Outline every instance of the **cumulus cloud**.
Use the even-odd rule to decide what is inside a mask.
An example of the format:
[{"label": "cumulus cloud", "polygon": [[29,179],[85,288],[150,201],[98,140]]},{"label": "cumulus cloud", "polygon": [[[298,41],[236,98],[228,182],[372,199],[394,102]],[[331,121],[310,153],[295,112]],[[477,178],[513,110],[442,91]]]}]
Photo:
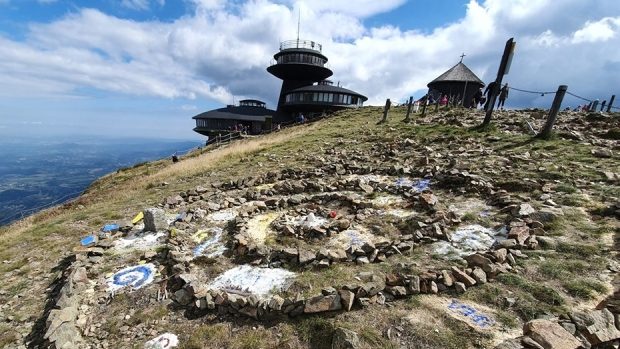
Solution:
[{"label": "cumulus cloud", "polygon": [[[230,104],[234,96],[260,98],[274,105],[281,82],[264,71],[278,47],[278,42],[296,37],[298,13],[302,16],[302,37],[320,42],[338,81],[344,86],[368,95],[371,103],[379,103],[388,97],[398,100],[413,94],[423,94],[427,83],[458,62],[461,51],[466,53],[465,63],[486,82],[494,78],[505,40],[514,36],[518,46],[510,74],[505,78],[511,85],[536,90],[554,89],[558,84],[569,84],[569,89],[590,96],[608,95],[620,82],[619,74],[609,74],[607,68],[620,66],[619,36],[620,12],[615,0],[604,0],[586,4],[579,0],[523,0],[505,1],[501,0],[469,1],[464,18],[426,33],[392,26],[366,27],[362,19],[399,7],[404,0],[374,1],[362,0],[353,7],[350,1],[249,0],[244,2],[228,2],[221,0],[189,0],[195,11],[170,22],[122,19],[95,9],[82,9],[50,23],[32,23],[24,41],[0,37],[0,72],[6,79],[0,89],[1,95],[19,95],[25,91],[29,93],[72,95],[84,87],[130,95],[170,98],[198,98]],[[513,93],[508,101],[520,106],[548,102],[539,96]],[[153,3],[147,0],[124,0],[136,9],[148,9]]]}]

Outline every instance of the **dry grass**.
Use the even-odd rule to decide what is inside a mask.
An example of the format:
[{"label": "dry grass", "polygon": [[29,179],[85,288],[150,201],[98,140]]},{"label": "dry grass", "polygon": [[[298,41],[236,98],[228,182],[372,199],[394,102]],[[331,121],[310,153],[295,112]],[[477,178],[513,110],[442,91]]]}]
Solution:
[{"label": "dry grass", "polygon": [[144,180],[139,182],[140,187],[144,185],[153,185],[162,181],[174,178],[189,178],[203,173],[218,166],[222,160],[238,157],[260,151],[276,144],[284,143],[313,131],[317,127],[315,123],[311,125],[291,128],[277,133],[273,133],[262,137],[247,139],[237,142],[228,145],[215,151],[205,153],[197,157],[187,159],[167,167],[160,171],[151,175]]}]

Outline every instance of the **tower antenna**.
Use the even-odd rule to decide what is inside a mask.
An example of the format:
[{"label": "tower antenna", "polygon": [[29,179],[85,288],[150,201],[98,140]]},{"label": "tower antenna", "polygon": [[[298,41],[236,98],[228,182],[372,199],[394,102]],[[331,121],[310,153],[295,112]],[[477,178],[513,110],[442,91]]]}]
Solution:
[{"label": "tower antenna", "polygon": [[301,13],[300,15],[301,10],[300,12],[301,9],[299,7],[298,12],[298,20],[297,37],[297,45],[299,45],[300,31],[300,19]]}]

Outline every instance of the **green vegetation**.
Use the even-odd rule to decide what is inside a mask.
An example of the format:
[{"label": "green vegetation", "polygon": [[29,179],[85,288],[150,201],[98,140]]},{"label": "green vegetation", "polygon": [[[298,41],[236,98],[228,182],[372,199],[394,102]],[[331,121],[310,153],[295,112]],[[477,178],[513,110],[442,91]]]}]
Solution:
[{"label": "green vegetation", "polygon": [[563,283],[563,287],[566,289],[567,293],[574,297],[585,299],[591,299],[595,297],[595,293],[603,293],[607,292],[607,287],[600,282],[594,280],[586,279],[577,279]]}]

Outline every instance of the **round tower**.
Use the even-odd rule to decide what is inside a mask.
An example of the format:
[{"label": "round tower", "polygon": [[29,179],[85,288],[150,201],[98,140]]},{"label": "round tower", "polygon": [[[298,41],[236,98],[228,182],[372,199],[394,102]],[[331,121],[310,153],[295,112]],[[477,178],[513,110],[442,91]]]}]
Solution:
[{"label": "round tower", "polygon": [[313,41],[296,39],[298,40],[285,41],[281,43],[279,52],[274,55],[274,63],[266,70],[273,75],[283,80],[282,86],[278,102],[277,110],[282,112],[282,107],[285,102],[285,95],[291,91],[326,79],[334,73],[324,65],[328,62],[328,58],[322,54],[322,45]]}]

